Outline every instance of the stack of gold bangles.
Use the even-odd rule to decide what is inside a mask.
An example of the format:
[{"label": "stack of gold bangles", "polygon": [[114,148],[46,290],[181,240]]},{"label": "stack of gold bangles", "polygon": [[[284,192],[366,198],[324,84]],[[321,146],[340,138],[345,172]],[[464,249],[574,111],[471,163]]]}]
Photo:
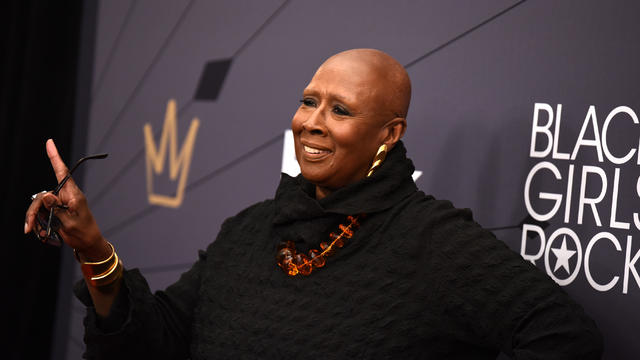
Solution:
[{"label": "stack of gold bangles", "polygon": [[97,262],[85,262],[80,259],[78,253],[74,248],[74,254],[77,260],[81,265],[81,269],[85,279],[86,279],[87,283],[96,288],[108,286],[113,283],[121,277],[123,272],[123,265],[117,254],[112,244],[108,243],[112,251],[111,255],[107,259]]}]

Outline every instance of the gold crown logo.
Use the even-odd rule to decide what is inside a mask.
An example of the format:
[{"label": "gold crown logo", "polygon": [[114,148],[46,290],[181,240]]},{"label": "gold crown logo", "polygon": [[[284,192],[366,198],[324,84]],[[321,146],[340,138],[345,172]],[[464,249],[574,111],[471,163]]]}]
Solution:
[{"label": "gold crown logo", "polygon": [[[154,140],[151,125],[147,122],[143,128],[145,140],[146,162],[146,173],[148,201],[151,204],[174,208],[178,207],[183,203],[185,189],[196,137],[200,122],[198,118],[193,118],[186,137],[178,155],[177,138],[177,119],[176,100],[170,99],[167,105],[164,124],[158,148]],[[167,156],[167,146],[169,149],[169,174],[170,180],[175,181],[179,177],[177,188],[175,196],[170,196],[154,193],[153,186],[153,174],[159,175],[163,173],[165,163]]]}]

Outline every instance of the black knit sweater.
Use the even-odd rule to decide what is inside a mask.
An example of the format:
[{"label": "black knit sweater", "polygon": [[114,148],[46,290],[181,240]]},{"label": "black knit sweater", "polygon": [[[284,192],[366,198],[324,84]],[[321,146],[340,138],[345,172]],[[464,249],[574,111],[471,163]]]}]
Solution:
[{"label": "black knit sweater", "polygon": [[[125,271],[123,288],[107,320],[97,318],[84,282],[77,283],[76,294],[88,307],[85,323],[86,358],[95,359],[209,359],[213,358],[308,359],[365,358],[495,359],[500,350],[518,359],[598,359],[601,355],[601,337],[593,321],[548,277],[474,222],[469,211],[454,208],[450,202],[437,200],[417,190],[411,178],[414,168],[401,142],[391,152],[381,168],[372,177],[338,190],[321,200],[315,200],[314,186],[300,176],[293,178],[283,174],[275,199],[258,203],[225,221],[215,242],[199,254],[199,260],[173,286],[152,295],[145,280],[137,270]],[[353,238],[320,268],[308,276],[289,277],[275,265],[276,246],[283,239],[294,240],[299,251],[315,248],[351,214],[367,214]]]}]

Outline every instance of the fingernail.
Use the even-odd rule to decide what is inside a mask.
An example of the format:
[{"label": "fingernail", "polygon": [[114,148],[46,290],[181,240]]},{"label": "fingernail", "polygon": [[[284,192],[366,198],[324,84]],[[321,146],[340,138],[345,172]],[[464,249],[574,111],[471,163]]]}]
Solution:
[{"label": "fingernail", "polygon": [[28,231],[28,224],[25,220],[24,227],[24,233],[26,234]]}]

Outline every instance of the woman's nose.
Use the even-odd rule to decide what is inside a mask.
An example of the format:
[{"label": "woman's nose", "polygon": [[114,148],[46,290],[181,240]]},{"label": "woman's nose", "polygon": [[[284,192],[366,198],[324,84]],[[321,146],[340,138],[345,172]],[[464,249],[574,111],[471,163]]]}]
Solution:
[{"label": "woman's nose", "polygon": [[302,125],[304,130],[314,135],[326,135],[326,129],[325,124],[322,107],[319,107],[314,110]]}]

